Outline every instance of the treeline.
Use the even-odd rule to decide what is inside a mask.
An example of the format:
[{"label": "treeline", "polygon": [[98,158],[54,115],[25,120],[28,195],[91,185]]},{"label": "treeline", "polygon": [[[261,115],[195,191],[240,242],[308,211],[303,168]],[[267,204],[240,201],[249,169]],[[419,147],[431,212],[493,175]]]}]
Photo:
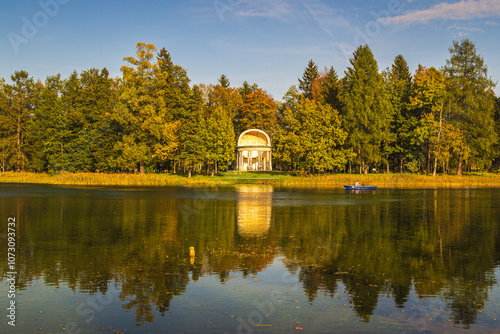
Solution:
[{"label": "treeline", "polygon": [[241,87],[232,87],[227,77],[222,74],[215,85],[191,85],[186,70],[172,62],[170,54],[163,48],[159,52],[153,44],[137,43],[136,57],[125,57],[121,78],[110,78],[107,70],[91,69],[80,73],[74,72],[65,80],[60,75],[50,76],[44,82],[36,81],[25,71],[16,71],[11,77],[11,84],[0,78],[0,167],[2,171],[68,172],[139,172],[212,173],[230,168],[234,161],[237,136],[246,129],[258,128],[270,133],[274,147],[273,158],[276,169],[309,172],[367,172],[378,171],[395,172],[458,173],[465,171],[493,171],[499,168],[500,103],[493,90],[495,84],[487,74],[487,67],[471,41],[466,38],[450,47],[450,57],[441,69],[419,66],[413,76],[403,56],[398,55],[391,67],[381,72],[369,46],[361,46],[354,52],[344,76],[340,78],[333,67],[321,72],[311,59],[297,85],[292,85],[280,103],[256,84],[243,83]]}]

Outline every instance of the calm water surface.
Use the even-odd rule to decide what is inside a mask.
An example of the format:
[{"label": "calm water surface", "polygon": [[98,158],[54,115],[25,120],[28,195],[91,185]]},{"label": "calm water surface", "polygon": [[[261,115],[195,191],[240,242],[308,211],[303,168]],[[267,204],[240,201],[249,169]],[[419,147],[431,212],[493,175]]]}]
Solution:
[{"label": "calm water surface", "polygon": [[[497,279],[500,273],[500,189],[422,190],[378,190],[374,192],[354,193],[341,190],[310,190],[248,185],[220,188],[165,187],[161,188],[69,187],[33,185],[0,185],[0,302],[1,308],[0,333],[295,333],[423,332],[500,332],[500,289]],[[7,225],[9,217],[16,217],[16,328],[8,326],[8,292]],[[189,248],[194,247],[194,256],[190,256]]]}]

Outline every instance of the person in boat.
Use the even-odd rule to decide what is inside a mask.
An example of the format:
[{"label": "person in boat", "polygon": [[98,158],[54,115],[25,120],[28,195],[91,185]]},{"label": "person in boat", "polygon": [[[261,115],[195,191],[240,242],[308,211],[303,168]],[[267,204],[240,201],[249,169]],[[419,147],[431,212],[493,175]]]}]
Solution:
[{"label": "person in boat", "polygon": [[356,187],[360,187],[359,181],[356,181],[355,186]]}]

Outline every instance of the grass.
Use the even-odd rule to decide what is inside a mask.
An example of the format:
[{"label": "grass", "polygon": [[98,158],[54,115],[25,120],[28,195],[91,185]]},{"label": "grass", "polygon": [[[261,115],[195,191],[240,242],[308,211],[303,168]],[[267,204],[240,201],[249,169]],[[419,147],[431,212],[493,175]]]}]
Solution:
[{"label": "grass", "polygon": [[452,188],[475,187],[500,187],[500,174],[474,174],[462,176],[448,175],[438,175],[434,177],[415,174],[370,174],[366,175],[354,174],[334,174],[303,176],[298,176],[294,173],[276,172],[232,172],[220,173],[212,177],[203,175],[194,175],[191,179],[181,175],[167,174],[117,174],[95,173],[63,173],[51,175],[46,173],[7,172],[0,174],[0,183],[26,183],[72,185],[103,185],[148,186],[183,185],[194,186],[211,185],[250,184],[265,184],[301,187],[325,187],[336,188],[344,185],[353,185],[357,181],[362,184],[369,185],[375,185],[381,188]]}]

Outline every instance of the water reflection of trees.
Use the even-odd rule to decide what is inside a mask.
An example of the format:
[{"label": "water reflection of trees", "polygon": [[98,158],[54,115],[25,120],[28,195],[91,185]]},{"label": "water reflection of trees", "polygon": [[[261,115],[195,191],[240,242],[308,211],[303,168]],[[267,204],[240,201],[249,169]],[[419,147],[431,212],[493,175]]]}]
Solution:
[{"label": "water reflection of trees", "polygon": [[[309,298],[314,299],[320,290],[333,296],[339,282],[343,283],[356,313],[362,319],[368,321],[377,305],[378,296],[382,294],[392,296],[397,307],[403,307],[413,286],[420,299],[438,295],[447,303],[452,312],[453,321],[466,327],[475,322],[477,312],[488,299],[488,291],[496,282],[491,273],[498,261],[498,212],[495,208],[499,198],[488,193],[465,190],[461,191],[422,191],[412,203],[398,203],[390,202],[360,206],[320,207],[310,207],[299,215],[291,208],[287,208],[282,223],[296,231],[296,237],[286,239],[287,243],[283,245],[286,257],[302,261],[300,279]],[[317,218],[315,224],[303,224],[304,219],[311,220],[315,213]],[[305,243],[298,235],[310,236]],[[332,276],[337,282],[332,285]]]},{"label": "water reflection of trees", "polygon": [[[341,286],[347,292],[356,315],[364,321],[369,321],[381,295],[391,296],[397,308],[404,307],[412,290],[421,298],[439,296],[449,305],[453,321],[466,327],[475,322],[477,312],[488,302],[488,291],[495,283],[492,272],[499,259],[498,209],[494,209],[500,196],[473,190],[453,191],[417,191],[412,201],[402,202],[392,200],[345,205],[275,206],[267,219],[272,197],[267,194],[260,199],[266,211],[260,211],[267,221],[259,223],[266,228],[255,236],[243,233],[238,222],[242,207],[229,196],[218,199],[202,198],[201,204],[197,195],[176,196],[175,190],[167,194],[159,192],[149,195],[125,195],[114,198],[78,193],[61,196],[19,197],[0,201],[0,211],[5,217],[10,207],[16,207],[18,220],[30,223],[20,224],[19,288],[24,289],[30,282],[43,276],[46,284],[57,286],[64,282],[74,289],[90,294],[107,292],[109,282],[120,283],[123,308],[135,310],[136,321],[152,321],[169,310],[172,300],[186,291],[188,284],[205,275],[216,275],[222,283],[237,273],[245,276],[263,271],[280,253],[289,271],[297,273],[310,302],[321,292],[334,296]],[[195,247],[196,255],[192,264],[188,252],[190,246]],[[6,271],[6,263],[3,257],[0,261],[3,278]],[[182,208],[192,208],[187,218],[182,216]],[[259,205],[255,196],[251,196],[251,206]]]}]

